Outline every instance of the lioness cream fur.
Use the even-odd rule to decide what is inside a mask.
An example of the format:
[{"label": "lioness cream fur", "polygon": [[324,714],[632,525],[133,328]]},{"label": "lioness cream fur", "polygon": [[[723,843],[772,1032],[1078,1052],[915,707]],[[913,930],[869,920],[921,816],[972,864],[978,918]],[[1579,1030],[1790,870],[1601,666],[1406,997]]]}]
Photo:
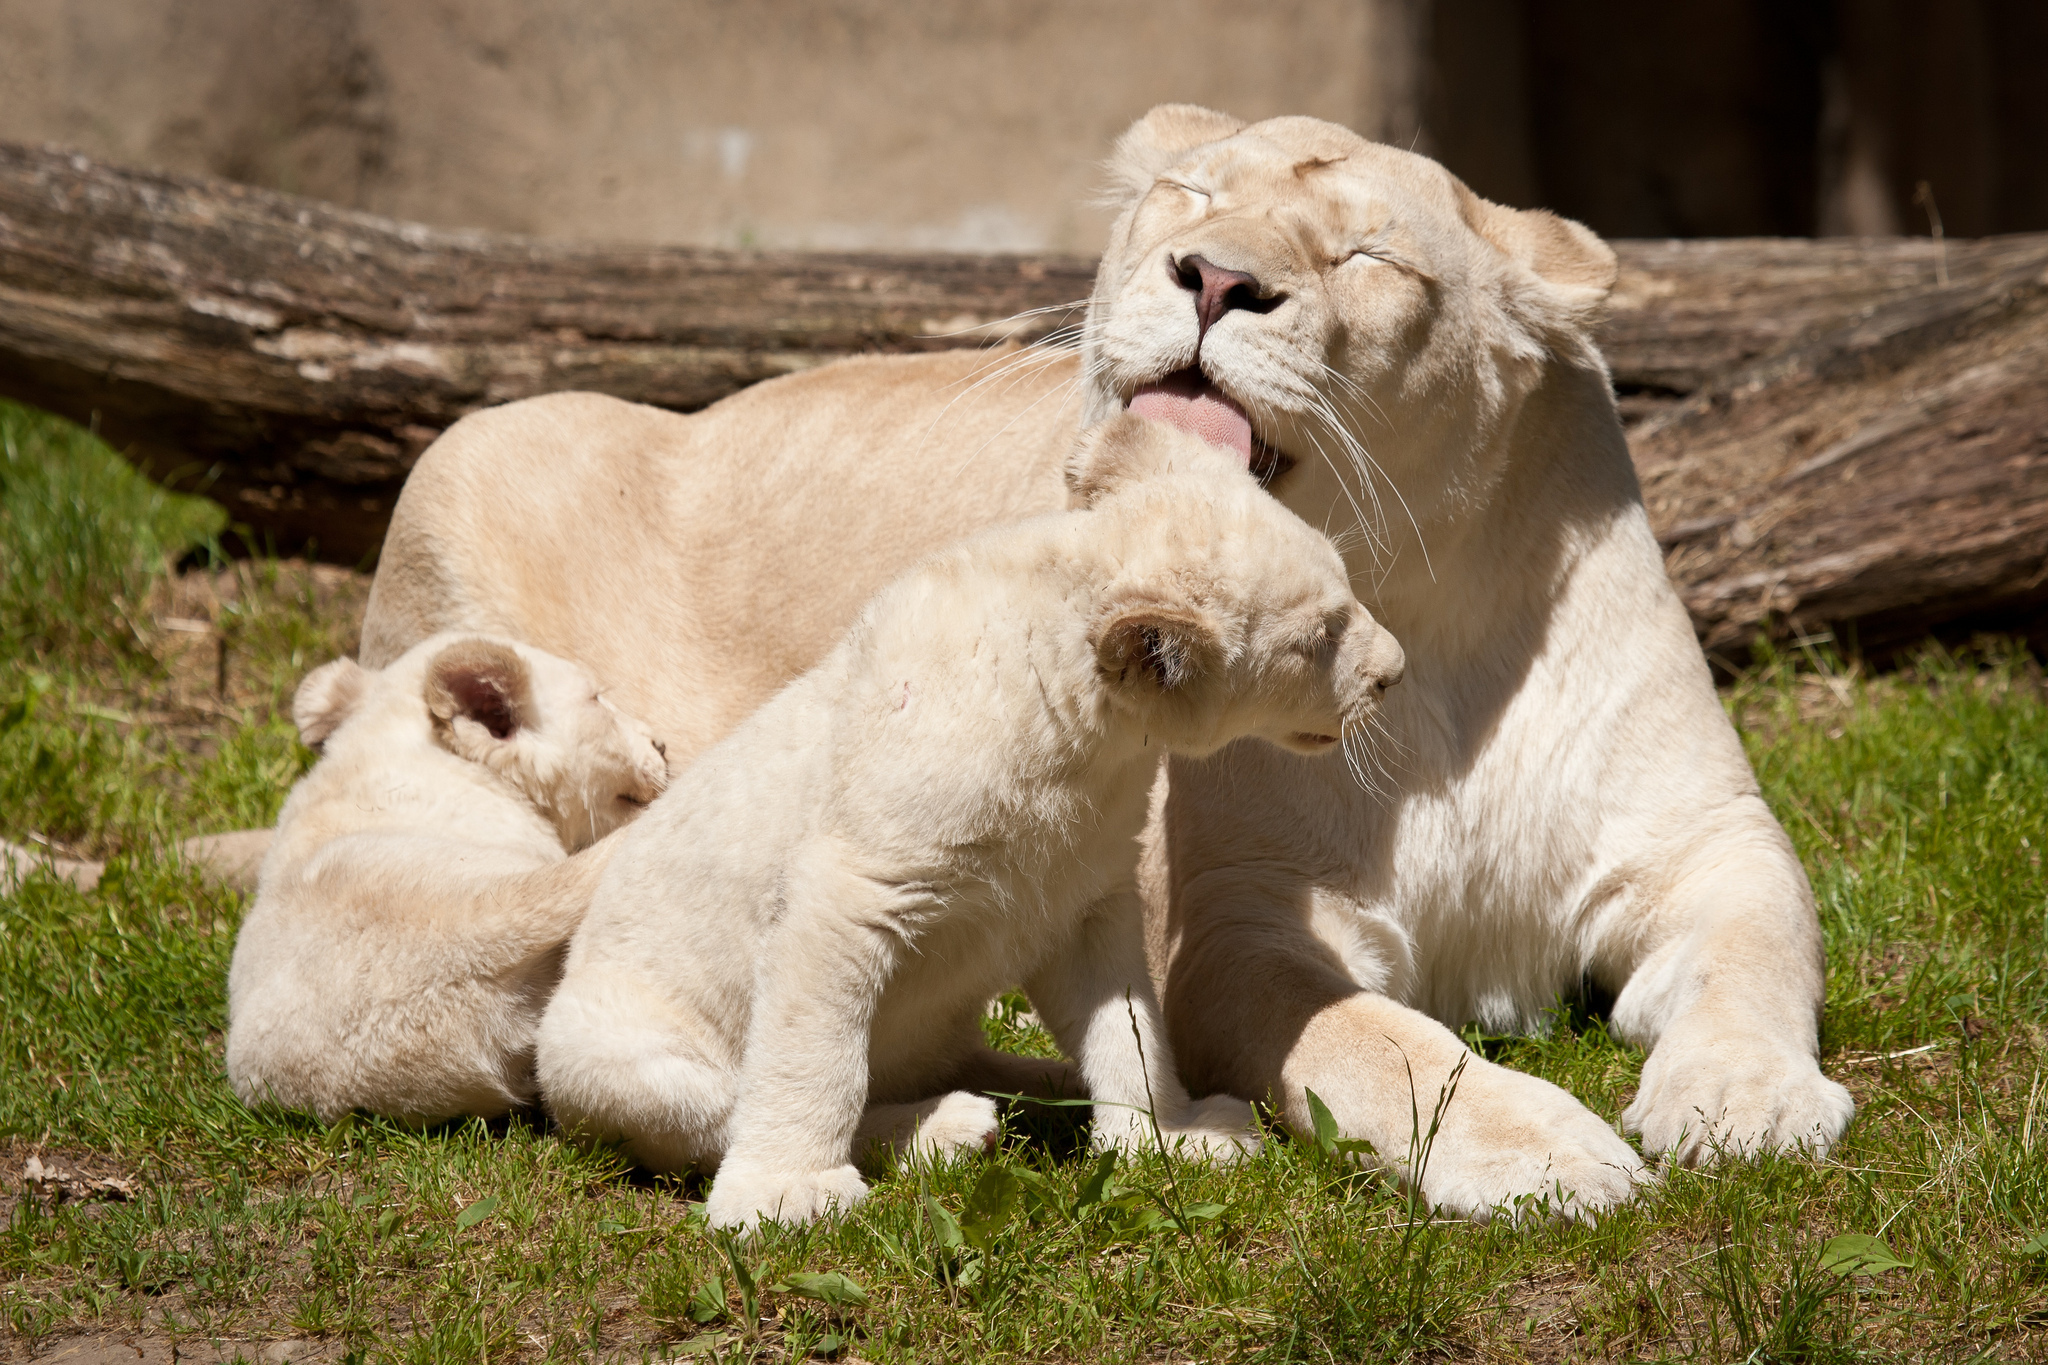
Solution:
[{"label": "lioness cream fur", "polygon": [[327,1122],[357,1107],[415,1122],[500,1113],[531,1098],[532,1036],[558,972],[562,952],[611,850],[598,840],[636,814],[666,784],[665,760],[644,726],[605,701],[582,668],[510,641],[450,634],[427,640],[377,672],[340,659],[309,674],[297,693],[293,714],[304,739],[324,754],[286,801],[230,966],[227,1068],[242,1099],[310,1110]]},{"label": "lioness cream fur", "polygon": [[979,1020],[993,994],[1019,980],[1094,1097],[1097,1144],[1128,1146],[1144,1137],[1153,1108],[1163,1135],[1227,1149],[1256,1142],[1249,1105],[1224,1096],[1192,1104],[1174,1072],[1146,965],[1136,881],[1139,836],[1161,753],[1206,753],[1252,735],[1299,754],[1327,754],[1364,725],[1400,669],[1400,650],[1355,600],[1338,554],[1221,452],[1171,428],[1124,415],[1082,444],[1075,478],[1092,505],[979,535],[932,558],[879,593],[835,650],[699,759],[619,844],[540,1029],[537,1070],[548,1107],[571,1129],[615,1139],[653,1168],[717,1167],[706,1208],[713,1226],[806,1221],[865,1194],[852,1147],[867,1105],[929,1101],[984,1064]]},{"label": "lioness cream fur", "polygon": [[[1340,535],[1365,602],[1408,651],[1408,679],[1389,696],[1380,794],[1361,791],[1342,770],[1252,744],[1173,764],[1144,885],[1153,953],[1176,1055],[1191,1086],[1276,1098],[1291,1124],[1306,1125],[1305,1087],[1328,1100],[1345,1134],[1405,1151],[1413,1102],[1426,1109],[1465,1050],[1447,1025],[1540,1029],[1553,1000],[1589,984],[1613,998],[1612,1029],[1651,1050],[1626,1122],[1649,1150],[1684,1160],[1834,1142],[1853,1106],[1816,1063],[1822,946],[1806,878],[1757,790],[1648,527],[1592,327],[1616,271],[1612,253],[1583,227],[1482,201],[1435,163],[1309,118],[1242,123],[1191,106],[1165,106],[1128,131],[1111,164],[1122,205],[1089,305],[1084,350],[854,359],[754,387],[691,417],[575,394],[483,411],[452,428],[413,471],[388,536],[365,623],[365,657],[388,658],[430,632],[457,626],[510,632],[591,663],[685,755],[700,751],[827,650],[872,588],[939,544],[1062,503],[1061,460],[1080,421],[1114,413],[1149,383],[1191,368],[1248,411],[1272,492],[1311,524]],[[1424,1179],[1438,1204],[1477,1215],[1521,1195],[1557,1191],[1591,1206],[1628,1196],[1635,1157],[1596,1116],[1509,1070],[1470,1061]]]}]

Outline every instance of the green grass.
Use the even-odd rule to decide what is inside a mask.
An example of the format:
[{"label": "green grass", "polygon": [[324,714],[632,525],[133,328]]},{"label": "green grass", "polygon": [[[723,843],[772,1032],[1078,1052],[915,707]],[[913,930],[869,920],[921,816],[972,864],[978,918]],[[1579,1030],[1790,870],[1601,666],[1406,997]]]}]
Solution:
[{"label": "green grass", "polygon": [[[1409,1357],[1772,1360],[2042,1358],[2048,1351],[2047,879],[2048,697],[2031,658],[1992,647],[1873,678],[1818,657],[1765,660],[1726,693],[1765,785],[1813,874],[1831,954],[1825,1058],[1863,1108],[1835,1156],[1673,1174],[1639,1204],[1592,1229],[1440,1223],[1317,1144],[1279,1138],[1237,1169],[1088,1157],[1056,1114],[1024,1115],[997,1156],[881,1175],[855,1218],[735,1246],[705,1232],[695,1184],[637,1179],[612,1158],[566,1147],[532,1119],[415,1132],[361,1117],[333,1129],[239,1106],[221,1078],[224,972],[242,905],[162,854],[169,836],[266,820],[305,760],[277,715],[299,673],[349,644],[350,613],[303,567],[257,563],[170,579],[165,562],[220,531],[218,511],[158,493],[77,432],[20,409],[0,407],[6,454],[0,507],[0,831],[113,854],[109,877],[90,895],[38,875],[0,899],[0,1167],[12,1175],[28,1155],[138,1182],[133,1201],[51,1202],[0,1189],[0,1354],[24,1358],[67,1336],[135,1334],[240,1344],[287,1337],[363,1360],[635,1358],[681,1352],[698,1359],[1351,1361]],[[1642,1060],[1583,1014],[1564,1014],[1547,1038],[1472,1040],[1492,1057],[1560,1082],[1610,1119],[1626,1104]],[[1847,1234],[1877,1237],[1893,1267],[1842,1275]],[[1020,1048],[1045,1046],[1012,1005],[990,1031]],[[211,634],[172,633],[163,619],[203,599]],[[234,676],[217,687],[221,640]]]}]

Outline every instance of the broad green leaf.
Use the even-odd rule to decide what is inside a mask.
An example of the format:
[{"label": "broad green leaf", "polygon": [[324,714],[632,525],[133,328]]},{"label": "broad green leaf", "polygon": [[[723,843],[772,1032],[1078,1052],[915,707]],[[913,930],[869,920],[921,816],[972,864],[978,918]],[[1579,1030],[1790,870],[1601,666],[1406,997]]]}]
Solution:
[{"label": "broad green leaf", "polygon": [[688,1355],[703,1355],[717,1350],[728,1343],[731,1339],[727,1333],[711,1332],[698,1335],[669,1349],[677,1354]]},{"label": "broad green leaf", "polygon": [[1313,1129],[1313,1137],[1317,1147],[1326,1154],[1334,1156],[1338,1151],[1339,1129],[1334,1117],[1327,1106],[1313,1090],[1305,1089],[1305,1095]]},{"label": "broad green leaf", "polygon": [[498,1196],[492,1195],[472,1203],[461,1211],[456,1218],[456,1229],[462,1231],[471,1228],[491,1217],[498,1209],[501,1200]]},{"label": "broad green leaf", "polygon": [[707,1278],[694,1289],[685,1310],[688,1317],[699,1324],[708,1324],[723,1319],[727,1315],[726,1293],[723,1278],[714,1270]]},{"label": "broad green leaf", "polygon": [[406,1216],[404,1210],[397,1208],[390,1208],[382,1211],[379,1215],[376,1226],[376,1236],[378,1240],[385,1240],[394,1234],[403,1224]]},{"label": "broad green leaf", "polygon": [[966,1240],[978,1249],[986,1251],[994,1238],[1012,1221],[1021,1198],[1021,1186],[1010,1168],[1000,1164],[991,1164],[985,1168],[967,1201],[960,1219],[960,1228]]},{"label": "broad green leaf", "polygon": [[1077,1216],[1088,1209],[1104,1201],[1117,1158],[1115,1148],[1102,1153],[1092,1171],[1082,1182],[1074,1204],[1074,1211]]},{"label": "broad green leaf", "polygon": [[1058,1205],[1052,1184],[1042,1173],[1025,1168],[1011,1168],[1014,1178],[1019,1182],[1024,1204],[1029,1214],[1033,1216],[1057,1209]]},{"label": "broad green leaf", "polygon": [[849,1277],[837,1271],[818,1272],[799,1272],[789,1275],[785,1282],[774,1287],[781,1291],[816,1300],[837,1308],[868,1306],[869,1298],[863,1287]]},{"label": "broad green leaf", "polygon": [[1181,1212],[1187,1220],[1204,1221],[1213,1220],[1224,1216],[1228,1211],[1228,1205],[1219,1203],[1200,1203],[1187,1206]]},{"label": "broad green leaf", "polygon": [[1838,1275],[1876,1274],[1895,1269],[1913,1269],[1917,1263],[1913,1259],[1897,1257],[1883,1240],[1873,1235],[1861,1233],[1845,1233],[1832,1238],[1823,1246],[1819,1261],[1820,1268]]},{"label": "broad green leaf", "polygon": [[2018,1254],[2025,1256],[2048,1256],[2048,1232],[2042,1232],[2036,1234],[2017,1249]]},{"label": "broad green leaf", "polygon": [[927,1215],[931,1222],[935,1236],[941,1248],[948,1251],[957,1251],[965,1244],[960,1226],[954,1216],[937,1203],[928,1192],[923,1197]]}]

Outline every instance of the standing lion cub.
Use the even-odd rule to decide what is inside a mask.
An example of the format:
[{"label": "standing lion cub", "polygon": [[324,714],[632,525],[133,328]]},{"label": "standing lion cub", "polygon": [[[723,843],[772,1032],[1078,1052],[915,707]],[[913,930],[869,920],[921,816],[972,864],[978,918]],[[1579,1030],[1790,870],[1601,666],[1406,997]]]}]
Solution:
[{"label": "standing lion cub", "polygon": [[563,952],[615,841],[578,853],[638,813],[667,783],[663,751],[644,726],[605,701],[583,668],[529,647],[494,638],[451,634],[432,637],[377,672],[340,659],[309,674],[295,698],[294,717],[306,742],[324,755],[287,799],[233,955],[229,978],[228,1073],[243,1100],[309,1110],[328,1122],[356,1108],[418,1122],[499,1114],[532,1098],[532,1037]]},{"label": "standing lion cub", "polygon": [[1249,1105],[1225,1096],[1192,1103],[1177,1078],[1146,965],[1135,864],[1160,755],[1202,754],[1254,736],[1303,754],[1329,753],[1366,720],[1403,667],[1400,649],[1358,603],[1332,545],[1268,496],[1231,456],[1173,428],[1124,415],[1080,444],[1068,474],[1078,509],[989,532],[929,558],[873,598],[836,649],[711,750],[618,842],[539,1031],[538,1074],[547,1104],[565,1125],[589,1137],[616,1139],[652,1168],[717,1167],[707,1211],[714,1226],[806,1221],[863,1198],[854,1141],[918,1120],[945,1130],[926,1147],[989,1141],[996,1116],[986,1098],[940,1093],[988,1084],[994,1066],[977,1023],[990,996],[1019,980],[1096,1102],[1095,1141],[1127,1147],[1151,1131],[1226,1155],[1254,1143]]}]

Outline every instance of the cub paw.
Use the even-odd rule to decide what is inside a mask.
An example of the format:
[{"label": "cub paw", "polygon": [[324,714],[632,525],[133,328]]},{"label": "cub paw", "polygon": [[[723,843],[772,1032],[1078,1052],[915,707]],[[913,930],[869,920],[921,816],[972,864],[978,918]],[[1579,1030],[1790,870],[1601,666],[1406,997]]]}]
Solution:
[{"label": "cub paw", "polygon": [[[1494,1218],[1595,1222],[1600,1213],[1630,1201],[1650,1177],[1640,1156],[1613,1128],[1564,1090],[1539,1078],[1474,1059],[1452,1097],[1422,1172],[1422,1193],[1433,1207],[1483,1223]],[[1406,1152],[1381,1152],[1383,1159],[1406,1161]]]},{"label": "cub paw", "polygon": [[706,1215],[711,1228],[739,1228],[753,1234],[764,1221],[798,1227],[832,1213],[849,1211],[866,1197],[867,1187],[854,1167],[847,1165],[822,1171],[797,1173],[720,1171],[706,1199]]},{"label": "cub paw", "polygon": [[996,1102],[988,1097],[957,1090],[942,1096],[932,1103],[929,1113],[918,1116],[906,1150],[911,1159],[928,1159],[960,1152],[973,1153],[991,1153],[1000,1141],[1001,1125]]},{"label": "cub paw", "polygon": [[1819,1158],[1842,1136],[1856,1110],[1847,1089],[1822,1075],[1816,1061],[1798,1049],[1686,1045],[1670,1038],[1654,1050],[1645,1065],[1638,1095],[1623,1114],[1624,1127],[1640,1136],[1644,1147],[1688,1167],[1725,1155],[1746,1160],[1766,1152],[1800,1150]]}]

